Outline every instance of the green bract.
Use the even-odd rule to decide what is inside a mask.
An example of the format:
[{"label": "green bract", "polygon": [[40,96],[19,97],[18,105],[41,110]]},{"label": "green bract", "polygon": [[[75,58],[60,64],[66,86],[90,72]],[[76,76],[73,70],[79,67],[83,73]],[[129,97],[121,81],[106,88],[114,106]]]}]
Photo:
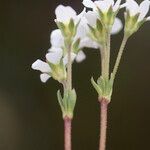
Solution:
[{"label": "green bract", "polygon": [[113,78],[111,77],[110,79],[106,79],[101,76],[101,77],[98,78],[97,83],[94,81],[93,77],[91,78],[91,82],[97,92],[99,96],[99,100],[104,99],[105,99],[109,102],[110,102],[113,89]]},{"label": "green bract", "polygon": [[58,101],[59,103],[63,114],[63,118],[67,117],[69,118],[73,118],[74,106],[75,108],[76,101],[76,97],[77,99],[76,93],[74,89],[70,90],[65,90],[64,92],[64,96],[62,97],[59,89],[57,93]]}]

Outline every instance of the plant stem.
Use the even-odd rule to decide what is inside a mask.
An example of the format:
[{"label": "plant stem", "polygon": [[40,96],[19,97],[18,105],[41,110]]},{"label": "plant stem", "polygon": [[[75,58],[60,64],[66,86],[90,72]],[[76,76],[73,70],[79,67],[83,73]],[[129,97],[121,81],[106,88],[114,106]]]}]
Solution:
[{"label": "plant stem", "polygon": [[71,126],[72,120],[70,118],[66,117],[64,119],[64,150],[71,150]]},{"label": "plant stem", "polygon": [[101,109],[100,114],[100,137],[99,146],[99,150],[105,150],[106,146],[106,139],[107,125],[107,113],[108,103],[106,99],[101,99],[100,102],[100,111]]},{"label": "plant stem", "polygon": [[68,57],[67,70],[67,86],[68,90],[71,90],[72,88],[72,67],[71,54],[71,46],[69,46],[68,51]]},{"label": "plant stem", "polygon": [[117,57],[114,67],[113,72],[113,80],[114,80],[119,66],[122,55],[127,41],[128,39],[128,38],[125,34],[121,44]]}]

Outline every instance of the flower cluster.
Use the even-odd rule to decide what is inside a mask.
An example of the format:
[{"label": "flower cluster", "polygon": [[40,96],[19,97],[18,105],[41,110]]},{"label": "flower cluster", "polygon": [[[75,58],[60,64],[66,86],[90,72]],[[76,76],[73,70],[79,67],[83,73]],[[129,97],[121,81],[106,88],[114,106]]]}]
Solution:
[{"label": "flower cluster", "polygon": [[[51,48],[48,51],[46,55],[46,60],[45,62],[39,59],[35,61],[32,65],[32,69],[41,71],[40,78],[42,82],[45,82],[51,77],[61,83],[62,83],[65,88],[64,91],[69,90],[68,89],[72,90],[72,87],[68,88],[71,81],[71,66],[74,61],[81,62],[87,57],[83,51],[84,46],[85,47],[97,49],[100,49],[102,70],[100,78],[97,80],[97,84],[92,78],[92,83],[98,93],[100,97],[104,97],[110,100],[112,92],[113,81],[115,77],[124,47],[128,38],[140,28],[142,24],[150,19],[150,17],[146,17],[149,10],[150,2],[149,0],[144,0],[139,6],[135,0],[126,0],[126,2],[121,5],[121,0],[113,1],[115,0],[97,0],[93,2],[92,0],[83,0],[84,10],[78,15],[75,10],[69,6],[60,5],[56,8],[55,13],[56,17],[55,22],[58,28],[52,31],[50,37]],[[125,16],[124,37],[123,42],[120,48],[113,71],[110,75],[109,69],[110,61],[110,39],[111,35],[119,32],[123,27],[121,20],[117,16],[119,10],[125,8]],[[60,104],[62,100],[63,100],[59,94]],[[67,91],[65,96],[71,94]],[[73,90],[72,93],[76,93]]]}]

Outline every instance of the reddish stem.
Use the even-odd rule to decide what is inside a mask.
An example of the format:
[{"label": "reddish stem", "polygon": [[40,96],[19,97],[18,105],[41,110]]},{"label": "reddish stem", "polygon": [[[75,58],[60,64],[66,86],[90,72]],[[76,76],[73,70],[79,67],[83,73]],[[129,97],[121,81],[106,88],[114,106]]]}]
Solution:
[{"label": "reddish stem", "polygon": [[71,126],[72,120],[70,118],[66,117],[64,119],[64,150],[71,150]]},{"label": "reddish stem", "polygon": [[100,102],[100,110],[101,108],[100,115],[101,116],[100,123],[100,137],[99,146],[99,150],[105,150],[106,146],[106,139],[107,125],[107,115],[108,101],[105,99],[101,99]]}]

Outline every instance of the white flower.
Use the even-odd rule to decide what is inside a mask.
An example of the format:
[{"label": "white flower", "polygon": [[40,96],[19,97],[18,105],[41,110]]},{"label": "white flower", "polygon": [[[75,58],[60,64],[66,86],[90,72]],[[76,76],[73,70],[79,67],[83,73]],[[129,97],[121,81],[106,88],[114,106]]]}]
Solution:
[{"label": "white flower", "polygon": [[88,8],[91,8],[95,11],[97,11],[97,6],[104,14],[105,12],[106,14],[111,6],[114,12],[118,10],[118,9],[122,7],[120,4],[121,2],[121,0],[117,0],[115,4],[114,1],[115,0],[98,0],[93,2],[92,0],[83,0],[83,5]]},{"label": "white flower", "polygon": [[[88,11],[85,16],[87,20],[89,25],[93,27],[97,26],[96,25],[96,22],[98,18],[97,12],[96,14],[94,11]],[[120,19],[116,17],[114,21],[114,23],[112,27],[111,34],[117,34],[122,28],[122,23]]]},{"label": "white flower", "polygon": [[[49,64],[48,63],[38,59],[39,60],[37,60],[32,64],[31,68],[35,70],[41,71],[42,73],[40,76],[41,81],[45,83],[51,76],[49,75],[51,74],[53,70],[51,69]],[[59,63],[61,59],[63,54],[62,55],[62,50],[59,48],[56,48],[52,49],[52,51],[46,54],[46,60],[50,63],[55,64],[59,64]]]},{"label": "white flower", "polygon": [[74,9],[69,6],[67,6],[60,5],[58,6],[57,6],[56,10],[55,8],[56,21],[65,23],[69,23],[70,19],[75,19],[77,16],[77,14]]},{"label": "white flower", "polygon": [[[134,16],[139,13],[139,15],[138,22],[143,20],[147,14],[149,10],[150,5],[150,1],[149,0],[145,0],[142,2],[141,3],[139,6],[136,1],[132,0],[127,0],[125,6],[126,4],[126,8],[128,12],[129,11],[130,16]],[[149,16],[148,18],[145,19],[149,20]]]},{"label": "white flower", "polygon": [[40,76],[41,81],[45,83],[51,76],[48,74],[51,72],[51,68],[50,67],[47,63],[42,61],[38,59],[39,60],[37,60],[32,64],[31,68],[35,70],[41,71],[42,73]]}]

